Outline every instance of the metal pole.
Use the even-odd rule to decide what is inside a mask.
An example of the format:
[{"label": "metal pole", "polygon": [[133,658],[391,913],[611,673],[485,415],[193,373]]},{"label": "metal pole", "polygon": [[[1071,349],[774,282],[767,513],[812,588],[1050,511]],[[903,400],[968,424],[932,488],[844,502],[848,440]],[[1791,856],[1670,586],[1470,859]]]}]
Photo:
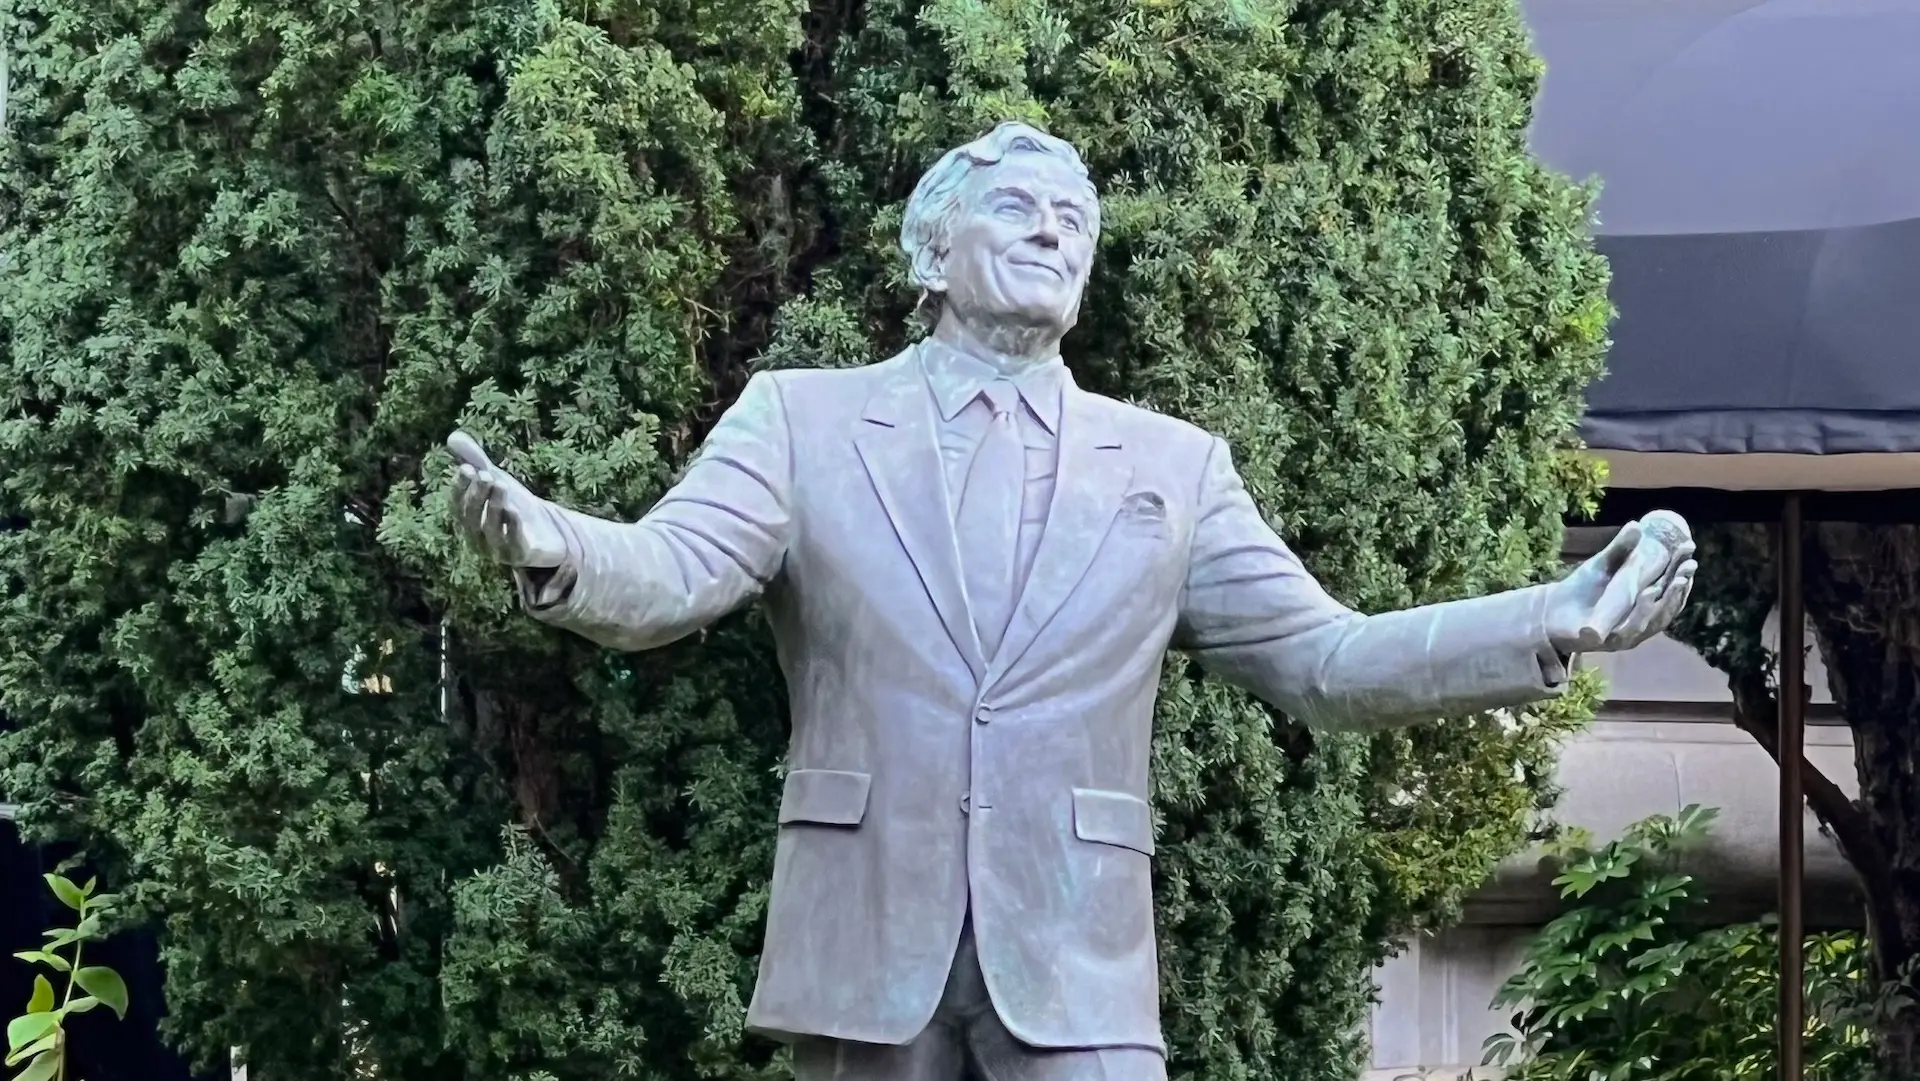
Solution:
[{"label": "metal pole", "polygon": [[1804,919],[1802,906],[1804,867],[1804,789],[1802,768],[1804,749],[1804,609],[1802,563],[1802,503],[1800,493],[1789,493],[1784,496],[1779,532],[1778,560],[1779,634],[1778,701],[1779,825],[1780,851],[1779,907],[1780,961],[1778,1031],[1781,1081],[1802,1081],[1804,1073]]}]

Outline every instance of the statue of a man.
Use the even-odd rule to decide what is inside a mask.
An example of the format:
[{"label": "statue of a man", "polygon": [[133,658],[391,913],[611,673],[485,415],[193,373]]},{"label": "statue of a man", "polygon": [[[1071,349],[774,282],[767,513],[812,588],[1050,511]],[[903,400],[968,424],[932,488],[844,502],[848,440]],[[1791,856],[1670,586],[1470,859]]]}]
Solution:
[{"label": "statue of a man", "polygon": [[1665,628],[1686,600],[1694,569],[1687,534],[1630,526],[1602,553],[1554,584],[1378,615],[1359,615],[1326,594],[1250,501],[1223,441],[1189,424],[1077,389],[1058,351],[1079,310],[1101,223],[1097,194],[1074,148],[1029,126],[1010,123],[940,159],[910,197],[901,239],[936,329],[891,360],[854,370],[793,370],[755,375],[680,480],[638,523],[603,520],[547,503],[491,463],[470,436],[453,435],[462,531],[514,572],[525,606],[539,619],[615,649],[645,650],[678,640],[756,598],[764,598],[790,695],[792,727],[765,943],[748,1025],[794,1045],[798,1081],[1157,1081],[1165,1077],[1150,889],[1149,735],[1164,653],[1171,646],[1304,722],[1325,729],[1367,729],[1529,703],[1557,693],[1576,649],[1628,649]]}]

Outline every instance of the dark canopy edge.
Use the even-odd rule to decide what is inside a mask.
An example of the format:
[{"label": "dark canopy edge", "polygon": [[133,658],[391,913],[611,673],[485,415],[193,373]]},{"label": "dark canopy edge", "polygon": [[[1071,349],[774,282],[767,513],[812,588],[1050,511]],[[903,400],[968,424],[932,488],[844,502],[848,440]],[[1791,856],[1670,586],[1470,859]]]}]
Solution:
[{"label": "dark canopy edge", "polygon": [[1920,412],[1861,412],[1810,410],[1700,410],[1696,411],[1657,411],[1590,414],[1581,425],[1582,438],[1594,449],[1662,453],[1723,454],[1766,453],[1813,454],[1879,454],[1920,452]]},{"label": "dark canopy edge", "polygon": [[[1774,523],[1780,520],[1782,493],[1763,491],[1726,491],[1702,488],[1616,488],[1607,490],[1596,517],[1587,521],[1569,520],[1570,525],[1623,525],[1659,508],[1675,511],[1692,522],[1737,522]],[[1803,495],[1803,518],[1808,521],[1854,522],[1872,524],[1920,524],[1920,488],[1901,490],[1861,492],[1808,492]]]}]

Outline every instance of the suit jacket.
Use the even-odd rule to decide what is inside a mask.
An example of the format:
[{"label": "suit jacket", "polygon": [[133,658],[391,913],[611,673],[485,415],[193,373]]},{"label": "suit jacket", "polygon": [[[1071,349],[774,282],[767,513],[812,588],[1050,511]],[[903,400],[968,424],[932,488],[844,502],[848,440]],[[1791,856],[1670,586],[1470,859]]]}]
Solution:
[{"label": "suit jacket", "polygon": [[1363,617],[1328,597],[1253,506],[1222,441],[1188,424],[1069,387],[1062,402],[1056,494],[1029,577],[1000,650],[983,657],[966,604],[924,377],[913,350],[868,368],[760,373],[719,423],[681,480],[638,524],[617,523],[554,508],[572,555],[551,589],[529,599],[540,618],[616,649],[645,649],[671,642],[763,594],[791,699],[792,731],[766,937],[748,1026],[777,1037],[822,1036],[885,1044],[910,1041],[932,1018],[970,905],[981,966],[999,1016],[1016,1038],[1038,1047],[1161,1046],[1150,871],[1155,835],[1148,797],[1151,723],[1164,654],[1171,644],[1302,721],[1325,728],[1375,726],[1522,704],[1552,694],[1557,665],[1544,628],[1542,588]]}]

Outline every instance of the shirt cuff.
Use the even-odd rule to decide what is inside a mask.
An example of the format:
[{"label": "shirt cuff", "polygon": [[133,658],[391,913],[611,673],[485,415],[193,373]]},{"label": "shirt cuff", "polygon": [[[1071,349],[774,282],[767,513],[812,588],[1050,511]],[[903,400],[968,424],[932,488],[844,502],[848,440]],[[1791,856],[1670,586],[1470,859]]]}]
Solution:
[{"label": "shirt cuff", "polygon": [[1563,654],[1549,646],[1538,654],[1543,682],[1550,689],[1558,689],[1565,686],[1570,680],[1570,674],[1575,663],[1575,655]]},{"label": "shirt cuff", "polygon": [[1547,629],[1547,607],[1553,597],[1551,587],[1535,587],[1538,599],[1534,620],[1535,651],[1543,685],[1550,692],[1559,693],[1569,682],[1575,656],[1560,651],[1553,643]]},{"label": "shirt cuff", "polygon": [[578,584],[585,548],[572,523],[556,508],[549,505],[545,509],[561,536],[566,549],[566,556],[557,567],[514,567],[513,572],[518,594],[528,612],[540,613],[562,606],[571,598]]},{"label": "shirt cuff", "polygon": [[517,589],[523,604],[529,611],[537,612],[547,610],[563,604],[572,592],[579,576],[571,565],[548,568],[513,568]]}]

